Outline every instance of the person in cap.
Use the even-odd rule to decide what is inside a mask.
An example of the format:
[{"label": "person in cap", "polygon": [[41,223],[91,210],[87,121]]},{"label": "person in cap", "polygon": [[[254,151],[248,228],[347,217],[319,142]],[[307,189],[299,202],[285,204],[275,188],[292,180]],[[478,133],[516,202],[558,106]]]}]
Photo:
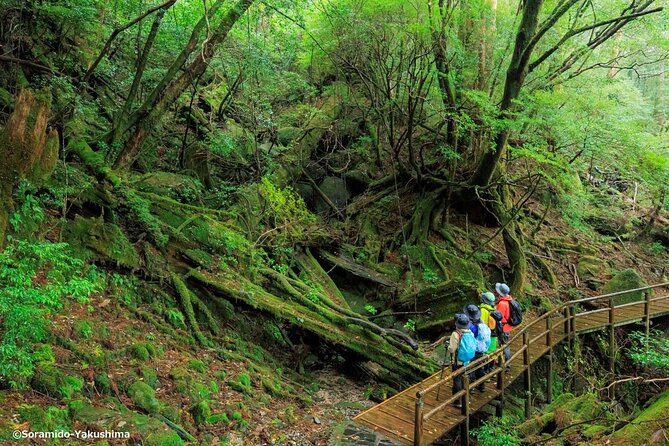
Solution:
[{"label": "person in cap", "polygon": [[[495,283],[495,289],[499,297],[498,302],[495,309],[502,314],[502,330],[503,334],[500,340],[500,344],[507,344],[511,333],[513,326],[509,323],[510,313],[510,302],[513,298],[510,294],[510,289],[506,283]],[[507,363],[510,358],[510,347],[507,345],[504,348],[504,356]],[[510,371],[510,365],[507,364],[506,372]]]},{"label": "person in cap", "polygon": [[[473,336],[469,327],[470,323],[469,317],[464,314],[456,314],[454,320],[455,324],[455,328],[448,342],[447,349],[453,359],[451,362],[453,373],[468,363],[470,361],[464,361],[459,353],[461,341],[462,341],[463,337],[473,337]],[[461,374],[453,378],[453,385],[452,390],[454,394],[463,389],[463,379]],[[452,404],[456,407],[463,407],[460,398]]]},{"label": "person in cap", "polygon": [[[481,319],[481,310],[474,304],[470,304],[465,306],[463,310],[469,319],[470,321],[469,327],[478,343],[476,352],[473,360],[475,361],[487,354],[488,347],[490,346],[482,344],[488,344],[490,341],[490,334],[488,330],[488,336],[483,336],[482,330],[486,327],[482,327],[483,322]],[[486,375],[487,364],[474,370],[470,375],[470,381],[473,382]],[[483,382],[476,387],[482,394],[485,390],[485,386]]]},{"label": "person in cap", "polygon": [[[495,304],[496,299],[493,293],[489,292],[485,292],[480,294],[481,302],[479,306],[481,314],[481,321],[487,324],[491,331],[491,340],[489,348],[486,354],[490,354],[496,350],[498,342],[497,327],[496,320],[491,315],[492,312],[496,311]],[[494,363],[492,362],[486,365],[485,370],[486,373],[490,372],[494,367]]]}]

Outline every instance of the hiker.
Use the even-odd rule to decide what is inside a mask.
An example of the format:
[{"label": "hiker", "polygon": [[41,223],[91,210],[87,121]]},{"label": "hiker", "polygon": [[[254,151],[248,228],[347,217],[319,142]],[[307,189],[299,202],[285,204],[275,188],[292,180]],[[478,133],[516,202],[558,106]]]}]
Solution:
[{"label": "hiker", "polygon": [[[474,360],[477,360],[487,354],[491,340],[491,331],[486,323],[481,320],[481,313],[478,307],[474,304],[465,305],[464,311],[470,321],[469,327],[477,342],[477,346]],[[487,365],[482,365],[472,372],[469,379],[473,382],[485,376]],[[481,383],[477,386],[477,390],[482,393],[485,391],[485,383]]]},{"label": "hiker", "polygon": [[[486,354],[490,354],[496,350],[498,342],[498,338],[497,321],[491,315],[492,312],[496,311],[494,306],[496,298],[492,292],[485,292],[480,295],[481,299],[481,303],[479,305],[481,316],[481,321],[486,324],[487,324],[491,331],[491,340],[490,345]],[[494,367],[494,362],[489,362],[484,368],[486,374],[492,371]]]},{"label": "hiker", "polygon": [[502,328],[503,334],[500,340],[500,344],[507,344],[504,348],[504,356],[507,363],[506,370],[508,373],[510,370],[510,364],[508,364],[510,357],[510,347],[508,344],[510,337],[510,333],[515,326],[519,325],[522,321],[522,311],[519,304],[510,295],[510,288],[505,283],[496,283],[495,288],[499,296],[499,300],[495,308],[502,314]]},{"label": "hiker", "polygon": [[[476,340],[469,328],[470,320],[468,316],[464,314],[456,314],[454,319],[455,325],[455,329],[451,335],[450,339],[447,344],[447,349],[453,359],[451,362],[453,372],[468,364],[474,357],[476,350]],[[453,395],[463,389],[463,379],[461,374],[453,378]],[[454,407],[462,408],[462,403],[460,398],[453,403]]]}]

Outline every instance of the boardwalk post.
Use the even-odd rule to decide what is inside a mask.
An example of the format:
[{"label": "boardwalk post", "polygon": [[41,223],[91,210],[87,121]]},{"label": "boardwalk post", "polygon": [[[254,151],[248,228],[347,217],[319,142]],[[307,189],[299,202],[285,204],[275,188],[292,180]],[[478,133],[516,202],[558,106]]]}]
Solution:
[{"label": "boardwalk post", "polygon": [[615,327],[614,323],[615,317],[615,310],[613,298],[611,297],[609,300],[609,358],[609,370],[613,375],[615,372]]},{"label": "boardwalk post", "polygon": [[469,376],[467,373],[463,373],[463,378],[465,394],[463,400],[462,413],[465,417],[461,425],[461,438],[462,440],[460,444],[464,446],[469,446],[469,437],[470,415],[470,387]]},{"label": "boardwalk post", "polygon": [[531,415],[531,374],[530,353],[530,349],[528,341],[528,332],[524,331],[522,334],[524,350],[523,353],[524,379],[525,383],[525,416],[528,420]]},{"label": "boardwalk post", "polygon": [[423,398],[418,391],[415,406],[415,412],[414,435],[414,446],[421,446],[422,438],[423,411],[424,405]]},{"label": "boardwalk post", "polygon": [[646,347],[648,348],[648,344],[650,332],[650,318],[651,314],[650,311],[651,295],[650,290],[645,291],[645,303],[644,307],[645,323]]},{"label": "boardwalk post", "polygon": [[570,315],[568,306],[565,306],[564,311],[563,309],[564,323],[564,333],[565,337],[569,337],[569,315]]},{"label": "boardwalk post", "polygon": [[497,360],[499,371],[497,378],[497,389],[499,392],[499,403],[496,409],[496,417],[503,417],[503,412],[505,399],[504,394],[504,382],[505,368],[506,368],[504,355],[500,354]]},{"label": "boardwalk post", "polygon": [[552,330],[550,318],[546,316],[546,327],[547,333],[546,344],[548,348],[548,363],[546,381],[546,387],[547,403],[550,404],[552,403],[553,374],[553,362],[552,339]]}]

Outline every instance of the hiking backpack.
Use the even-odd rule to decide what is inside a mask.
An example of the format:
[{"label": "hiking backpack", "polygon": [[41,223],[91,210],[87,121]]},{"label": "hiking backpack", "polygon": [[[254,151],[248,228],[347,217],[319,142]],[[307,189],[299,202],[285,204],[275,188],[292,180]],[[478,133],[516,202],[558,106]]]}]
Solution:
[{"label": "hiking backpack", "polygon": [[463,333],[458,332],[460,337],[460,341],[458,347],[457,356],[457,360],[463,363],[463,365],[467,365],[474,357],[477,350],[477,342],[470,330]]},{"label": "hiking backpack", "polygon": [[509,300],[509,315],[508,324],[514,327],[519,325],[522,323],[523,313],[522,309],[519,303],[513,299]]},{"label": "hiking backpack", "polygon": [[498,338],[502,336],[503,332],[503,328],[502,321],[503,317],[501,313],[497,310],[494,311],[490,313],[490,318],[493,319],[496,323],[495,329],[494,330],[495,334]]},{"label": "hiking backpack", "polygon": [[476,338],[477,344],[477,352],[482,353],[486,353],[490,347],[491,339],[491,331],[488,325],[482,321],[478,323],[478,333]]}]

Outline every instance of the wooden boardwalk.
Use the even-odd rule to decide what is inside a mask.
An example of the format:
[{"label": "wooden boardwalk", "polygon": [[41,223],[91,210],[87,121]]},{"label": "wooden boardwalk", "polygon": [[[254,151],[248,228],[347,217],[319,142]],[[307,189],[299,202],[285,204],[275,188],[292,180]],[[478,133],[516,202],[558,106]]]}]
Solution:
[{"label": "wooden boardwalk", "polygon": [[[468,444],[469,417],[494,399],[498,400],[498,414],[504,404],[504,389],[519,377],[524,376],[528,396],[526,400],[526,416],[531,410],[530,382],[532,377],[530,365],[549,352],[549,364],[552,371],[552,349],[563,340],[573,341],[576,335],[606,329],[609,336],[609,366],[612,371],[615,343],[610,341],[614,336],[614,326],[643,322],[648,333],[651,318],[669,314],[669,283],[648,287],[568,302],[536,319],[528,321],[513,330],[510,342],[511,346],[510,373],[503,373],[506,364],[500,350],[485,358],[453,373],[449,367],[356,416],[355,421],[372,429],[400,445],[427,446],[460,425],[462,438],[461,444]],[[497,365],[485,379],[490,378],[484,393],[474,390],[470,396],[467,373],[492,360]],[[616,299],[633,292],[645,294],[643,300],[621,305],[616,303]],[[463,377],[465,389],[456,395],[452,394],[452,380],[457,374]],[[469,401],[462,409],[454,407],[452,403],[461,397]],[[550,372],[547,376],[550,389],[552,377]],[[584,310],[584,303],[595,309]],[[477,384],[479,380],[470,384],[472,389]],[[548,389],[548,400],[553,397]]]}]

